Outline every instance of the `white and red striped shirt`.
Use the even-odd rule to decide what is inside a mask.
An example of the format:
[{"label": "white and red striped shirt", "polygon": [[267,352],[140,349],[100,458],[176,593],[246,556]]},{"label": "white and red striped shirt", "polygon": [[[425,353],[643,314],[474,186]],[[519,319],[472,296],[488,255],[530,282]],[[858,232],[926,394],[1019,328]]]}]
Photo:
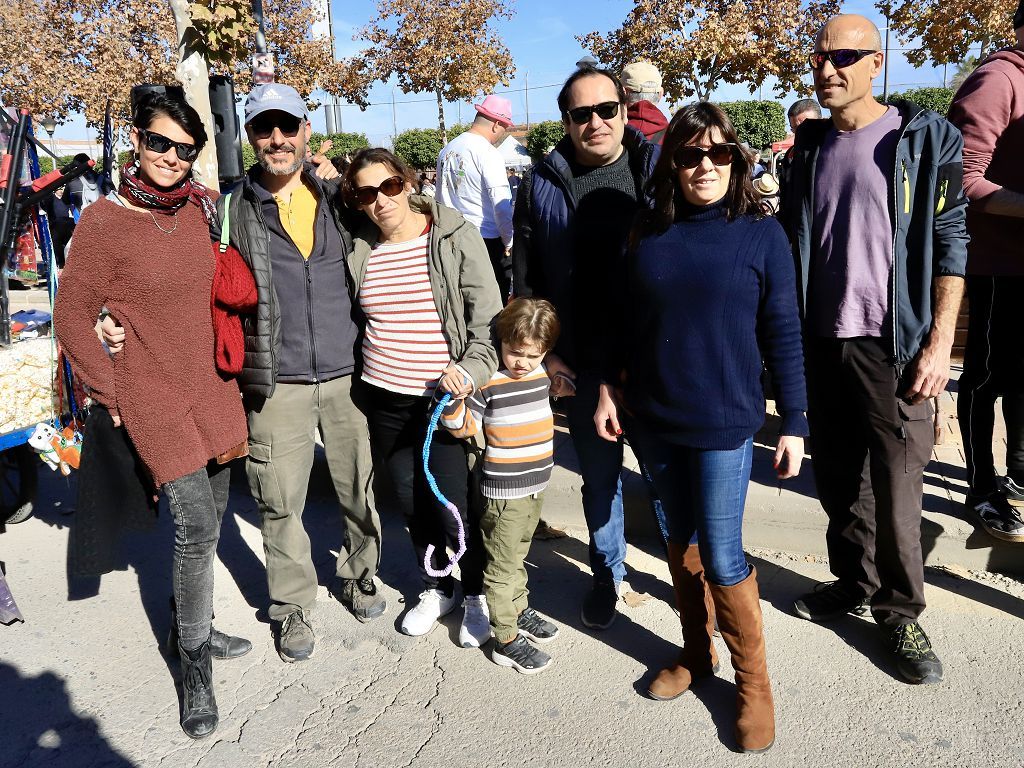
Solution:
[{"label": "white and red striped shirt", "polygon": [[414,240],[401,243],[378,244],[371,251],[359,296],[361,308],[366,318],[366,330],[362,347],[363,381],[393,392],[420,396],[432,394],[443,371],[451,361],[448,346],[434,301],[429,280],[428,253],[430,234],[429,230]]}]

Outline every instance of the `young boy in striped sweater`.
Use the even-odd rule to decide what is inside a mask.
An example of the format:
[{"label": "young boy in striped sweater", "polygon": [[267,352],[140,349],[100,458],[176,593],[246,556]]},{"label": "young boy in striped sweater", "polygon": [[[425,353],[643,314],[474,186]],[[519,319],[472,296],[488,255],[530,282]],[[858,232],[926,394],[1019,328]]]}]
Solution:
[{"label": "young boy in striped sweater", "polygon": [[441,423],[458,437],[470,437],[482,429],[487,443],[482,466],[481,490],[487,501],[480,525],[488,561],[484,573],[484,589],[494,641],[493,662],[530,675],[541,671],[549,665],[552,658],[528,642],[547,643],[558,635],[558,627],[540,616],[528,604],[527,574],[524,564],[541,511],[543,492],[550,479],[553,463],[553,420],[549,397],[553,385],[541,363],[558,338],[559,322],[553,306],[548,301],[521,297],[510,302],[497,318],[496,328],[501,344],[501,366],[488,382],[464,400],[453,401],[442,415]]}]

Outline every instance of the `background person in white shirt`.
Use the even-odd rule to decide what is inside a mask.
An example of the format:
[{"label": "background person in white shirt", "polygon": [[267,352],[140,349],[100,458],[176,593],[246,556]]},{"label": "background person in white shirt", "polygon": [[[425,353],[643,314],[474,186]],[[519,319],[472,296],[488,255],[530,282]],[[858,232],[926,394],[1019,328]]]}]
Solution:
[{"label": "background person in white shirt", "polygon": [[497,148],[513,125],[510,100],[490,94],[482,103],[474,106],[478,114],[470,128],[448,143],[438,156],[436,200],[459,211],[465,219],[479,228],[487,248],[504,303],[508,301],[511,288],[511,261],[509,255],[512,239],[512,196],[502,156]]}]

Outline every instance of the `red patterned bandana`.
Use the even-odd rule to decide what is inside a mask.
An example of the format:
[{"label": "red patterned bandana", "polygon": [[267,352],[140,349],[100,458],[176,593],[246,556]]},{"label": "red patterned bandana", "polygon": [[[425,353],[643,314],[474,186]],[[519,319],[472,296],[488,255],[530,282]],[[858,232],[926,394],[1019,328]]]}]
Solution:
[{"label": "red patterned bandana", "polygon": [[121,170],[118,193],[132,204],[166,215],[172,215],[189,202],[200,208],[210,228],[212,237],[219,237],[219,224],[215,205],[206,187],[192,178],[190,174],[174,188],[167,190],[158,189],[147,184],[138,176],[138,163],[128,163]]}]

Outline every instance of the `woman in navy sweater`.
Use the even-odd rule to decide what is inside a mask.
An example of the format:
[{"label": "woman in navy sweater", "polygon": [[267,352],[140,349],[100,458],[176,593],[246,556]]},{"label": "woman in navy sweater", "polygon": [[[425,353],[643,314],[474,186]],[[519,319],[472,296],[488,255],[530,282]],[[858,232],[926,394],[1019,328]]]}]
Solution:
[{"label": "woman in navy sweater", "polygon": [[622,339],[614,347],[594,422],[600,435],[609,440],[619,439],[619,404],[632,442],[639,448],[666,511],[670,534],[669,562],[681,616],[684,646],[677,663],[657,674],[648,691],[653,698],[667,700],[683,694],[694,680],[712,675],[718,667],[712,641],[714,616],[732,655],[738,694],[737,743],[744,752],[768,750],[774,740],[774,710],[767,671],[756,573],[744,556],[741,534],[744,503],[751,470],[753,435],[764,422],[765,405],[760,376],[764,364],[772,375],[783,424],[774,463],[779,478],[794,477],[799,471],[807,429],[802,347],[792,253],[780,224],[762,215],[750,179],[752,158],[740,147],[734,127],[721,109],[707,102],[681,108],[667,128],[662,153],[648,186],[656,205],[637,218],[620,278],[626,294],[616,302],[623,309],[617,327]]}]

